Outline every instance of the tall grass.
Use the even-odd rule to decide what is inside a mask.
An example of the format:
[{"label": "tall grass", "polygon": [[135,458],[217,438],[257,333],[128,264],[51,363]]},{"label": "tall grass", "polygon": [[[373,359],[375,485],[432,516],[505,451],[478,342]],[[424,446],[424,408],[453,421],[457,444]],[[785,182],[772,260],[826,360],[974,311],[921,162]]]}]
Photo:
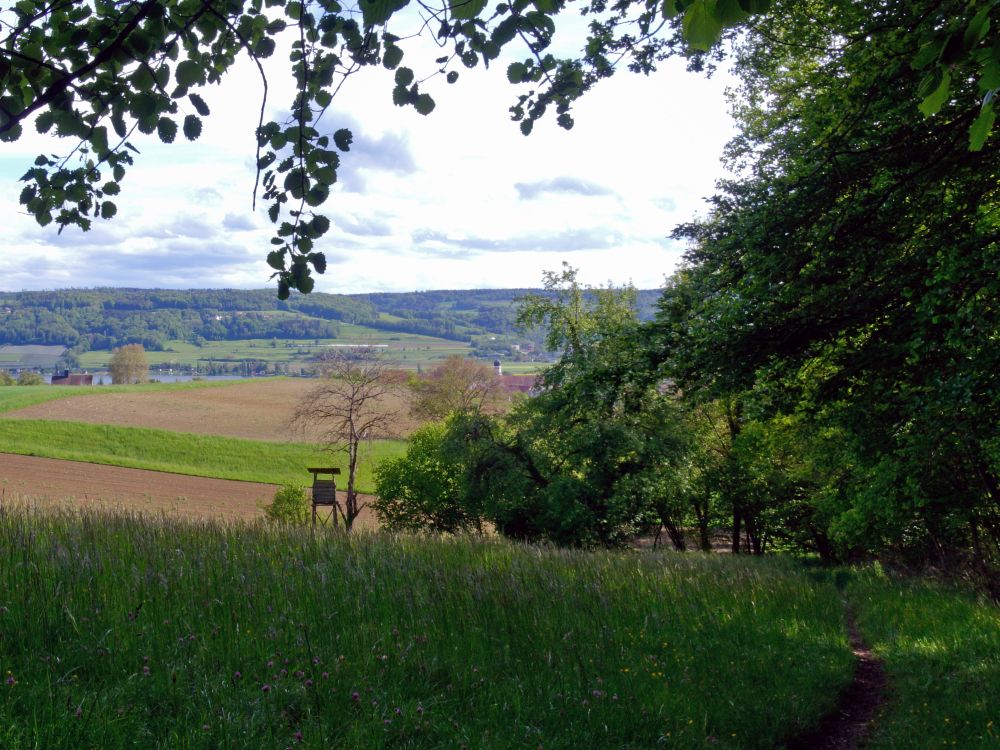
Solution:
[{"label": "tall grass", "polygon": [[[305,482],[309,477],[305,470],[309,466],[339,466],[344,472],[346,465],[345,454],[328,455],[309,445],[296,443],[278,443],[132,427],[43,420],[0,420],[0,452],[47,457],[200,476],[280,484]],[[370,453],[359,466],[358,485],[360,491],[369,492],[373,489],[372,467],[382,458],[400,456],[405,450],[405,444],[399,441],[373,441]]]},{"label": "tall grass", "polygon": [[876,724],[872,740],[866,747],[875,750],[894,748],[1000,748],[1000,610],[995,605],[929,582],[893,580],[869,571],[854,579],[846,591],[858,610],[859,625],[877,655],[883,659],[890,682],[888,707]]},{"label": "tall grass", "polygon": [[835,589],[814,584],[796,570],[779,562],[693,556],[566,553],[479,541],[324,535],[256,527],[197,525],[125,516],[40,516],[0,513],[0,672],[0,744],[5,747],[198,748],[568,748],[772,748],[826,711],[851,671]]}]

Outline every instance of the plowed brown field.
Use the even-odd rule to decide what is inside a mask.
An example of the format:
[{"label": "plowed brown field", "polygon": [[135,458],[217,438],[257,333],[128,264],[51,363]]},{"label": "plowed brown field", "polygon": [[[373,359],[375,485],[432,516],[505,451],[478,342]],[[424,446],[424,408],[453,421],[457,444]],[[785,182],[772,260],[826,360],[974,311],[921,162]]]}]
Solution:
[{"label": "plowed brown field", "polygon": [[[123,509],[197,519],[252,520],[263,516],[261,506],[272,500],[276,489],[274,485],[185,476],[174,474],[0,453],[0,503],[27,504],[45,508]],[[374,527],[373,516],[366,510],[356,522],[363,527]]]},{"label": "plowed brown field", "polygon": [[[4,414],[4,418],[41,419],[142,427],[174,431],[235,437],[258,440],[286,442],[294,441],[313,442],[316,436],[289,428],[288,421],[296,406],[319,382],[312,379],[257,379],[222,387],[171,391],[145,391],[81,395],[47,402]],[[405,415],[407,406],[401,401],[392,407]],[[410,430],[410,425],[401,425],[401,431],[406,435]]]}]

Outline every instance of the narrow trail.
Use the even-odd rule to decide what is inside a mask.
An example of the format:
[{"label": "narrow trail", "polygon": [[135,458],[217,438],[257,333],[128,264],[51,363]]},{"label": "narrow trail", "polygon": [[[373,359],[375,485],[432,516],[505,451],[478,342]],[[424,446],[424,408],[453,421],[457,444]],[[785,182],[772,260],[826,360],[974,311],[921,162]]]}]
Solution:
[{"label": "narrow trail", "polygon": [[856,659],[853,680],[843,693],[836,708],[824,717],[817,726],[808,732],[792,739],[786,745],[787,750],[856,750],[862,746],[870,731],[873,722],[886,699],[887,679],[882,662],[874,656],[862,639],[853,614],[848,607],[845,617],[850,644]]}]

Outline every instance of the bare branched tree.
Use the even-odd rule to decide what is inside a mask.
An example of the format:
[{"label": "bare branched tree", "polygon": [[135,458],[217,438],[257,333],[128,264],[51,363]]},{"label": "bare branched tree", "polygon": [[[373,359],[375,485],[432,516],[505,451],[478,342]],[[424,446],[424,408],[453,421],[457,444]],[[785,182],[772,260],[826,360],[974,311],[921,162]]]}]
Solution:
[{"label": "bare branched tree", "polygon": [[379,359],[378,350],[370,346],[348,350],[331,352],[323,356],[318,365],[322,378],[321,383],[306,395],[296,408],[291,421],[293,426],[317,436],[325,449],[333,453],[346,450],[348,455],[346,500],[344,508],[337,503],[335,507],[349,532],[365,504],[358,501],[356,478],[360,449],[364,441],[393,436],[398,416],[392,405],[396,400],[392,398],[399,391],[400,379],[387,363]]}]

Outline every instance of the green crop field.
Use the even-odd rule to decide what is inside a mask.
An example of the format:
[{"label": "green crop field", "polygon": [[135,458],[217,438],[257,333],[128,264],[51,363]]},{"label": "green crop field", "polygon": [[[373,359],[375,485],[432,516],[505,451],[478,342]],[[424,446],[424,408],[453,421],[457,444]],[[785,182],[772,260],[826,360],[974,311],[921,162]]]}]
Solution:
[{"label": "green crop field", "polygon": [[[313,446],[299,443],[277,443],[131,427],[42,420],[20,420],[0,419],[0,444],[7,453],[62,459],[199,476],[278,484],[303,482],[304,467],[318,464],[345,467],[345,454],[324,454]],[[370,492],[372,487],[371,467],[381,459],[402,455],[406,445],[399,441],[372,441],[369,455],[359,468],[358,487],[361,492]]]},{"label": "green crop field", "polygon": [[0,515],[0,741],[2,747],[201,748],[474,748],[478,750],[614,748],[775,748],[830,709],[852,670],[836,589],[811,580],[787,561],[659,554],[574,553],[524,547],[497,541],[443,540],[367,535],[346,536],[258,526],[190,525],[145,517],[37,515],[12,510]]}]

